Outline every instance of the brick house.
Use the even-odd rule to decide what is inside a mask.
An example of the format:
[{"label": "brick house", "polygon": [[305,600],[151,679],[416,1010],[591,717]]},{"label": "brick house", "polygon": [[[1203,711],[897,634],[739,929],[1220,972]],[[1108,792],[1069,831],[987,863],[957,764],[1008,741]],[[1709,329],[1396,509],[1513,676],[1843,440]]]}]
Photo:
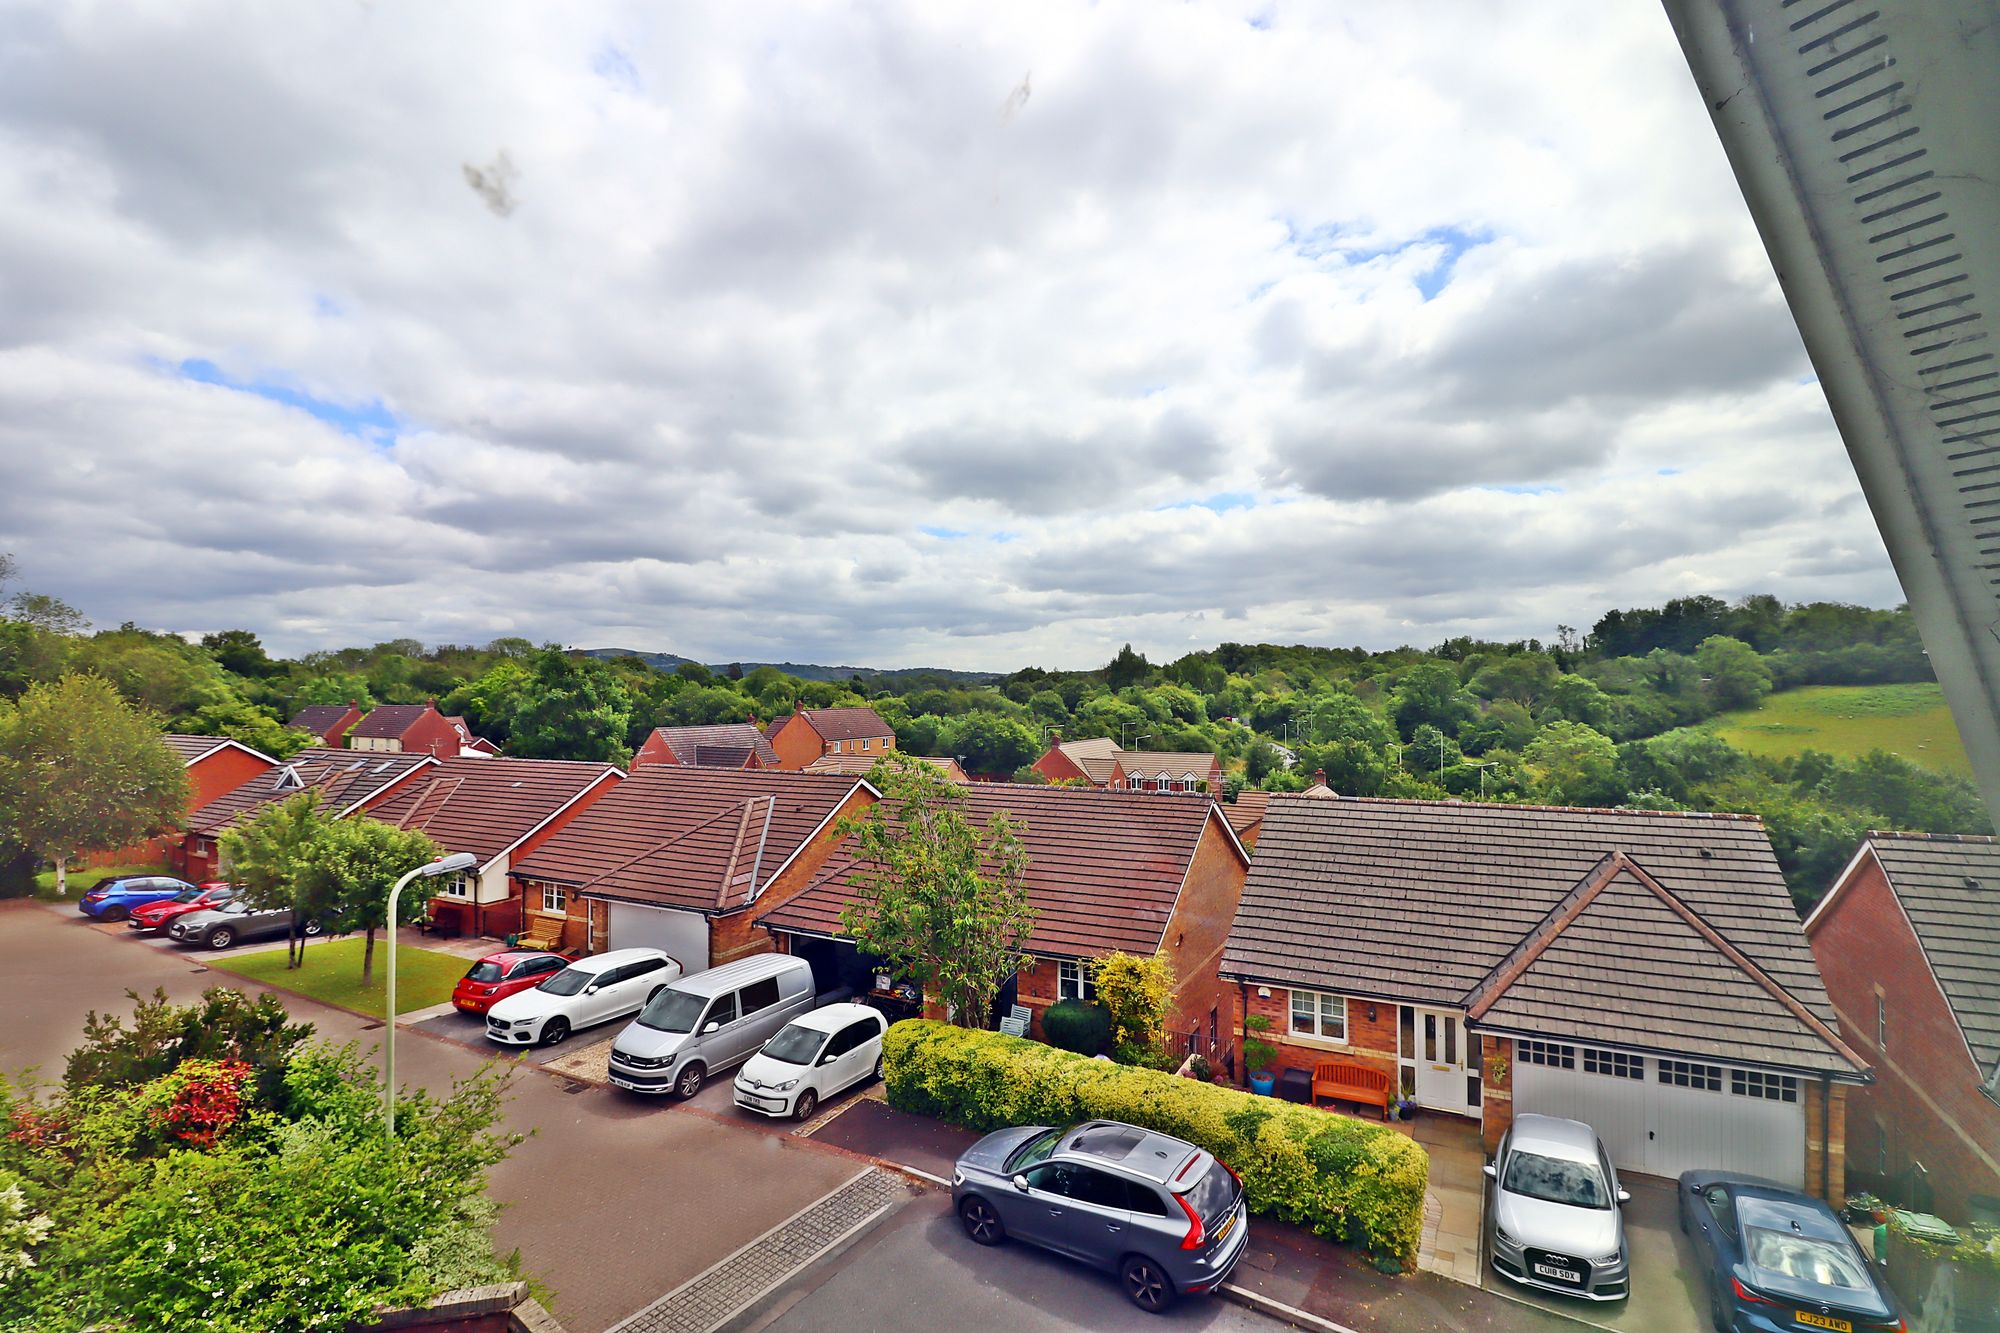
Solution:
[{"label": "brick house", "polygon": [[[807,765],[803,771],[820,774],[839,774],[853,776],[866,776],[880,759],[880,755],[857,754],[829,754]],[[964,784],[972,780],[954,756],[907,756],[917,761],[933,766],[952,782]]]},{"label": "brick house", "polygon": [[1877,1082],[1852,1094],[1849,1106],[1850,1171],[1864,1184],[1893,1201],[1961,1221],[2000,1217],[2000,846],[1993,838],[1872,832],[1804,925],[1845,1036],[1876,1068]]},{"label": "brick house", "polygon": [[1048,750],[1031,766],[1051,782],[1082,783],[1101,790],[1221,794],[1224,788],[1223,774],[1217,756],[1204,752],[1127,751],[1107,737],[1065,742],[1057,734]]},{"label": "brick house", "polygon": [[[997,1008],[1019,1004],[1032,1010],[1031,1035],[1041,1036],[1040,1014],[1060,998],[1094,999],[1093,960],[1112,950],[1143,956],[1165,954],[1178,978],[1167,1026],[1177,1050],[1221,1054],[1228,1048],[1228,993],[1215,972],[1239,902],[1249,859],[1213,801],[1159,801],[1132,794],[1008,784],[972,784],[965,791],[967,817],[980,828],[1001,811],[1016,819],[1029,860],[1026,889],[1035,917],[1026,948],[1034,961],[1002,990]],[[857,895],[851,880],[871,870],[848,846],[821,867],[809,887],[785,901],[758,910],[758,918],[793,953],[808,957],[821,977],[846,974],[856,947],[842,935],[841,912]]]},{"label": "brick house", "polygon": [[92,853],[82,858],[85,867],[99,867],[164,862],[178,873],[185,869],[184,843],[187,820],[199,809],[243,783],[276,766],[276,760],[229,738],[168,733],[160,739],[183,762],[189,786],[180,828],[112,851]]},{"label": "brick house", "polygon": [[1846,1091],[1869,1077],[1865,1061],[1843,1040],[1763,827],[1754,817],[1308,796],[1273,797],[1220,973],[1238,988],[1237,1038],[1249,1013],[1269,1019],[1274,1073],[1341,1061],[1379,1069],[1398,1093],[1430,1111],[1479,1120],[1490,1153],[1518,1110],[1590,1122],[1621,1169],[1666,1177],[1697,1166],[1745,1170],[1839,1199],[1843,1188]]},{"label": "brick house", "polygon": [[309,732],[326,748],[343,748],[345,735],[363,715],[356,702],[345,704],[310,705],[303,707],[289,722],[287,726]]},{"label": "brick house", "polygon": [[1272,793],[1254,788],[1246,788],[1238,793],[1235,801],[1222,804],[1223,814],[1246,848],[1254,851]]},{"label": "brick house", "polygon": [[513,864],[556,834],[622,779],[623,771],[608,763],[461,756],[441,760],[369,807],[368,815],[399,827],[426,832],[446,853],[471,852],[477,859],[473,868],[431,881],[430,918],[448,933],[501,936],[521,930],[522,908],[511,872]]},{"label": "brick house", "polygon": [[632,758],[633,768],[659,763],[731,769],[781,768],[778,755],[762,732],[751,722],[700,726],[655,728]]},{"label": "brick house", "polygon": [[175,860],[185,878],[196,882],[221,876],[219,837],[265,807],[311,789],[320,793],[322,806],[342,817],[370,810],[419,773],[440,763],[426,754],[361,756],[347,750],[309,749],[241,783],[195,810],[189,817]]},{"label": "brick house", "polygon": [[773,721],[764,732],[778,759],[778,768],[796,771],[825,756],[855,754],[873,757],[895,748],[896,738],[893,729],[872,708],[856,707],[801,709]]},{"label": "brick house", "polygon": [[390,704],[378,706],[350,727],[346,734],[347,749],[379,753],[426,753],[442,759],[455,758],[473,738],[461,719],[448,718],[440,713],[433,701],[422,704]]},{"label": "brick house", "polygon": [[751,923],[751,908],[782,900],[810,882],[839,840],[834,828],[843,816],[858,814],[879,798],[874,788],[855,778],[762,770],[728,771],[655,763],[635,768],[625,781],[532,855],[520,858],[513,869],[531,924],[557,926],[564,946],[591,952],[638,945],[663,948],[691,972],[773,948],[773,940]]}]

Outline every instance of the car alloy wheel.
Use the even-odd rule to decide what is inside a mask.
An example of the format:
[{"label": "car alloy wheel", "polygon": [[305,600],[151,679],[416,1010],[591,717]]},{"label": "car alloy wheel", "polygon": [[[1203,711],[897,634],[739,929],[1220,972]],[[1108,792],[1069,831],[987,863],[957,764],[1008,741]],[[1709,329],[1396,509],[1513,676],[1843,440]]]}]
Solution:
[{"label": "car alloy wheel", "polygon": [[559,1016],[549,1020],[542,1029],[541,1044],[545,1046],[552,1046],[560,1044],[570,1035],[571,1027],[569,1021]]},{"label": "car alloy wheel", "polygon": [[698,1093],[703,1084],[705,1073],[704,1066],[697,1062],[687,1066],[678,1077],[675,1086],[676,1093],[683,1100],[690,1099]]},{"label": "car alloy wheel", "polygon": [[308,920],[302,927],[303,934],[308,937],[316,937],[324,931],[324,924],[318,920]]},{"label": "car alloy wheel", "polygon": [[1172,1301],[1171,1288],[1165,1275],[1152,1260],[1134,1255],[1122,1265],[1121,1274],[1127,1295],[1137,1305],[1150,1313],[1157,1313],[1165,1309]]},{"label": "car alloy wheel", "polygon": [[206,943],[208,948],[216,950],[225,950],[231,947],[235,941],[233,930],[225,927],[213,931],[208,937]]},{"label": "car alloy wheel", "polygon": [[817,1108],[817,1094],[811,1089],[806,1089],[799,1094],[793,1109],[793,1115],[797,1120],[802,1121],[808,1120]]},{"label": "car alloy wheel", "polygon": [[884,1073],[883,1058],[879,1055],[874,1064],[873,1072],[872,1076],[875,1081],[881,1081]]},{"label": "car alloy wheel", "polygon": [[130,909],[120,905],[115,905],[106,909],[102,915],[102,919],[111,922],[119,922],[125,920],[130,914]]},{"label": "car alloy wheel", "polygon": [[986,1246],[998,1245],[1004,1238],[1004,1229],[997,1213],[990,1203],[976,1195],[965,1199],[960,1206],[959,1211],[962,1224],[967,1234],[975,1243]]}]

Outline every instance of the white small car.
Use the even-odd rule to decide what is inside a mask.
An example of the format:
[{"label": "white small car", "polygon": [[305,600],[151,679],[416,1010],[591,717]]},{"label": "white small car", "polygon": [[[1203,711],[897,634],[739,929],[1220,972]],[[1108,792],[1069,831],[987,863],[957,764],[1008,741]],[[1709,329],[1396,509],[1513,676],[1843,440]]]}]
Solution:
[{"label": "white small car", "polygon": [[769,1116],[809,1119],[824,1098],[881,1073],[882,1036],[888,1024],[882,1014],[867,1005],[841,1002],[796,1017],[743,1066],[734,1082],[734,1100],[738,1106]]},{"label": "white small car", "polygon": [[681,975],[681,965],[667,953],[654,948],[627,948],[579,959],[532,989],[513,994],[495,1003],[487,1013],[486,1038],[512,1047],[560,1044],[574,1031],[627,1016],[643,1008],[652,996]]}]

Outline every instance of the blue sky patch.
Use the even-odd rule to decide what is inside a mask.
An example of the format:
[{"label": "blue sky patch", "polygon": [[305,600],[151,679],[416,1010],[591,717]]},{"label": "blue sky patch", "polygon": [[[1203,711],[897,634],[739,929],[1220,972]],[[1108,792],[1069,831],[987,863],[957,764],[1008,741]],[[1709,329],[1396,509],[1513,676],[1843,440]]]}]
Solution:
[{"label": "blue sky patch", "polygon": [[1560,495],[1565,492],[1562,486],[1551,484],[1503,484],[1483,486],[1478,489],[1507,494],[1520,495]]},{"label": "blue sky patch", "polygon": [[962,540],[971,535],[968,531],[951,529],[933,525],[920,525],[917,530],[922,533],[939,539],[953,541]]},{"label": "blue sky patch", "polygon": [[344,433],[382,447],[393,444],[403,425],[378,399],[352,405],[319,398],[268,377],[246,381],[231,378],[210,360],[195,358],[162,365],[180,378],[257,396],[315,417]]},{"label": "blue sky patch", "polygon": [[1194,498],[1156,506],[1155,512],[1192,508],[1202,508],[1218,514],[1235,510],[1255,507],[1257,500],[1254,494],[1247,492],[1224,492],[1201,498]]},{"label": "blue sky patch", "polygon": [[1449,283],[1459,259],[1468,251],[1495,239],[1491,230],[1466,228],[1454,225],[1431,228],[1411,238],[1390,244],[1365,244],[1349,240],[1350,229],[1339,223],[1327,223],[1303,229],[1287,218],[1287,245],[1304,258],[1317,261],[1336,255],[1347,266],[1359,266],[1377,259],[1393,257],[1418,247],[1443,247],[1438,260],[1416,278],[1416,284],[1426,303],[1435,297]]},{"label": "blue sky patch", "polygon": [[606,41],[591,57],[591,68],[594,73],[611,85],[628,94],[637,94],[641,87],[639,72],[629,55],[613,43]]}]

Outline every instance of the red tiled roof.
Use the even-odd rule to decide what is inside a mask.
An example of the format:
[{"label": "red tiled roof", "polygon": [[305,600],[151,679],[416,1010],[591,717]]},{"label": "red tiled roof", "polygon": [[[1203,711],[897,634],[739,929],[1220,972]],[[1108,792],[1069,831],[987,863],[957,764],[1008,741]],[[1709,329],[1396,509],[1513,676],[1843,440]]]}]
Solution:
[{"label": "red tiled roof", "polygon": [[285,799],[307,789],[319,790],[325,807],[338,811],[395,786],[416,771],[439,762],[425,754],[361,754],[343,750],[309,749],[238,786],[191,814],[186,827],[190,833],[212,838],[268,804]]},{"label": "red tiled roof", "polygon": [[1246,832],[1261,825],[1269,804],[1271,793],[1260,789],[1247,788],[1239,792],[1234,802],[1222,804],[1221,809],[1230,826],[1240,836]]},{"label": "red tiled roof", "polygon": [[1056,748],[1084,773],[1089,781],[1101,786],[1109,784],[1115,775],[1122,750],[1111,738],[1101,737],[1057,743]]},{"label": "red tiled roof", "polygon": [[731,770],[748,768],[755,750],[748,747],[717,745],[696,745],[694,749],[693,766]]},{"label": "red tiled roof", "polygon": [[354,706],[350,704],[323,704],[305,706],[287,723],[291,727],[307,730],[320,735],[343,719]]},{"label": "red tiled roof", "polygon": [[428,704],[388,704],[378,706],[358,721],[348,733],[348,737],[399,739],[432,707]]},{"label": "red tiled roof", "polygon": [[190,765],[220,747],[239,744],[226,737],[192,735],[170,733],[162,735],[161,739],[186,765]]},{"label": "red tiled roof", "polygon": [[686,765],[709,761],[696,759],[696,750],[713,747],[753,750],[762,763],[775,767],[780,761],[763,733],[749,722],[712,725],[656,728],[652,734],[672,752],[679,763]]},{"label": "red tiled roof", "polygon": [[616,766],[600,763],[495,757],[470,759],[460,757],[441,760],[436,768],[403,786],[369,814],[373,817],[402,827],[424,831],[449,852],[471,852],[482,864],[505,852],[601,781],[616,781]]},{"label": "red tiled roof", "polygon": [[748,905],[778,871],[863,784],[856,779],[770,770],[727,771],[659,764],[642,766],[512,869],[518,877],[570,885],[593,897],[711,912],[733,910]]},{"label": "red tiled roof", "polygon": [[843,741],[866,738],[894,737],[894,730],[871,708],[857,706],[825,709],[799,709],[795,715],[803,718],[825,741]]},{"label": "red tiled roof", "polygon": [[[1147,794],[995,783],[966,787],[966,815],[981,828],[1001,810],[1015,818],[1029,861],[1026,888],[1036,915],[1027,948],[1039,955],[1088,958],[1114,949],[1146,955],[1156,952],[1203,833],[1217,809],[1211,800],[1166,800]],[[771,929],[834,936],[841,934],[841,910],[856,898],[851,880],[872,870],[853,853],[851,843],[828,860],[807,889],[759,916]]]}]

